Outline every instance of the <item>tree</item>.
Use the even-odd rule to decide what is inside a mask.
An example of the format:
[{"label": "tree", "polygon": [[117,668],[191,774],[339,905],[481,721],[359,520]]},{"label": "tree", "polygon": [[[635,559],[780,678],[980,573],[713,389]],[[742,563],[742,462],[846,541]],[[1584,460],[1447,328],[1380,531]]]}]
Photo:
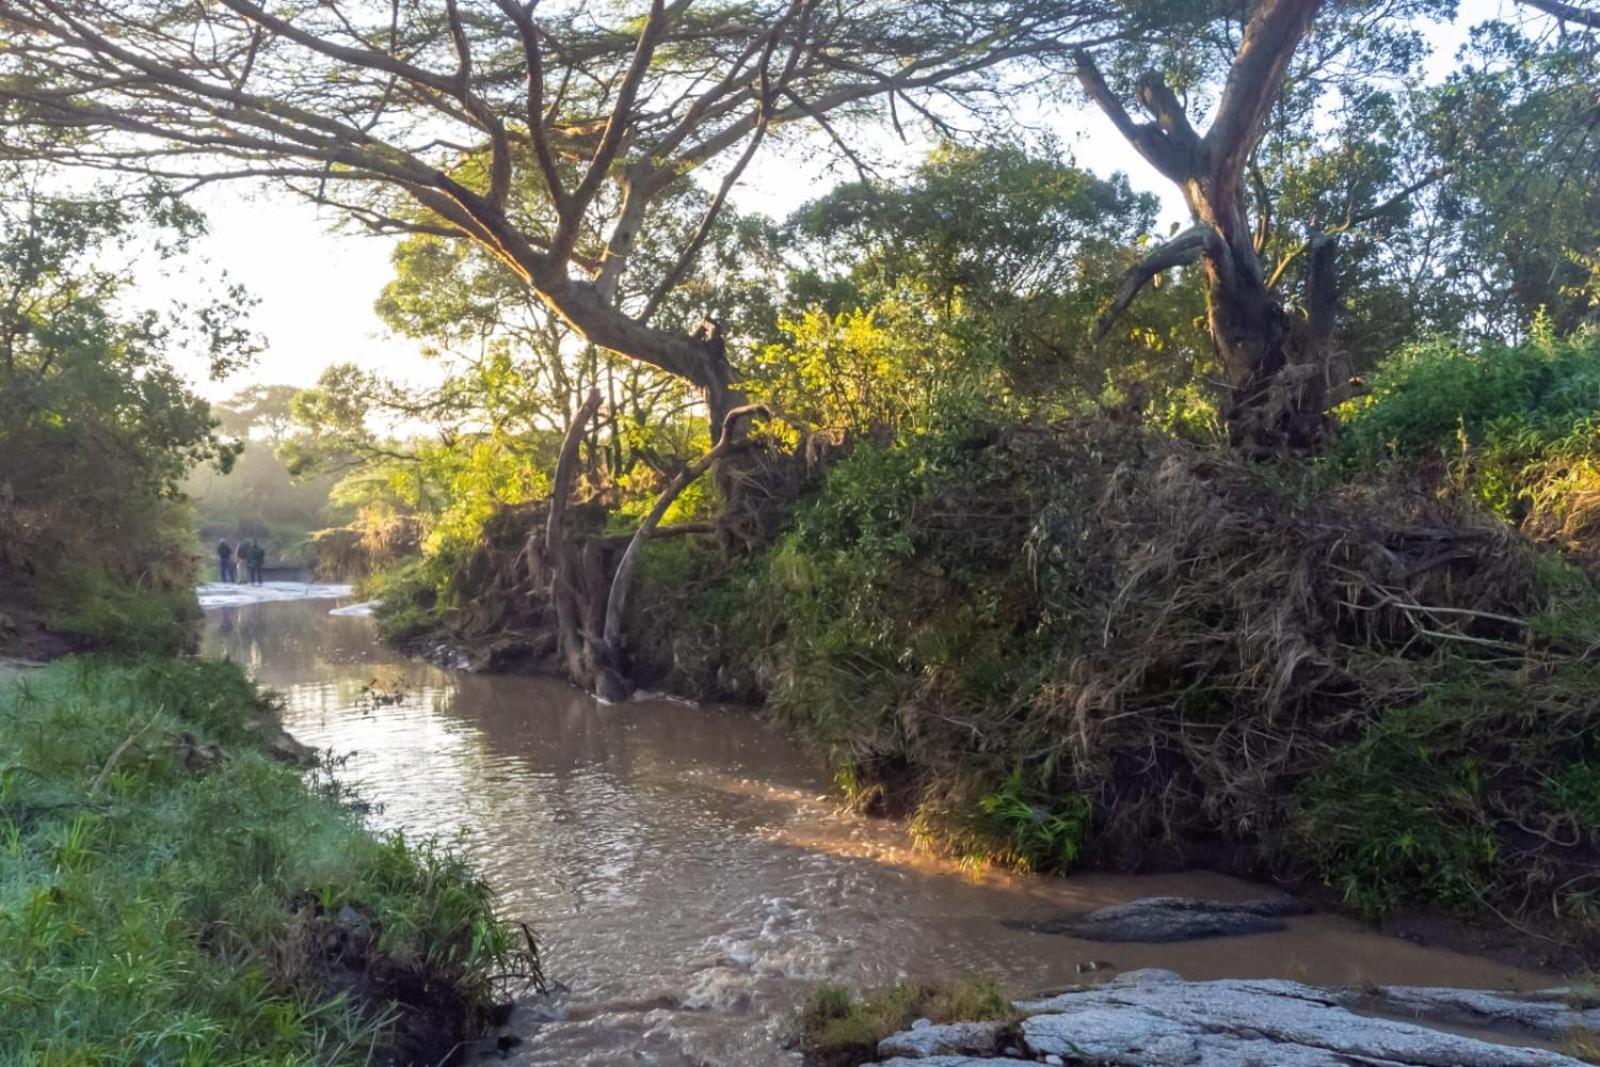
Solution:
[{"label": "tree", "polygon": [[[875,101],[942,123],[936,106],[980,107],[1004,86],[1003,69],[1046,62],[1118,33],[1122,5],[1112,0],[942,0],[913,7],[884,0],[839,7],[801,0],[695,6],[688,0],[652,0],[642,17],[573,3],[546,15],[516,0],[334,1],[307,6],[237,0],[176,8],[162,0],[0,0],[0,24],[10,41],[0,57],[0,116],[17,151],[68,163],[196,183],[232,178],[270,178],[381,230],[471,239],[501,261],[586,340],[685,379],[706,394],[715,426],[740,401],[722,343],[655,325],[651,319],[701,250],[705,233],[762,143],[786,127],[809,123],[859,163],[839,121]],[[639,306],[618,305],[619,283],[660,198],[712,164],[724,170],[704,218]]]},{"label": "tree", "polygon": [[[791,416],[826,404],[828,387],[848,387],[848,380],[805,355],[853,346],[866,364],[886,367],[871,384],[897,404],[916,403],[920,395],[955,376],[988,395],[1001,391],[1037,402],[1070,405],[1102,390],[1108,378],[1143,377],[1159,362],[1165,380],[1190,380],[1193,360],[1186,358],[1192,316],[1184,316],[1173,337],[1157,336],[1156,307],[1111,343],[1092,350],[1086,339],[1102,299],[1132,245],[1154,225],[1156,198],[1134,194],[1121,174],[1102,179],[1056,158],[1053,144],[1031,151],[1015,144],[970,148],[946,143],[901,183],[844,184],[795,211],[784,230],[805,264],[790,280],[787,338],[763,351],[763,369],[788,388],[779,405]],[[814,369],[826,379],[818,387],[794,382]],[[873,354],[885,344],[906,357]]]},{"label": "tree", "polygon": [[300,391],[298,387],[287,385],[254,384],[240,389],[226,401],[214,407],[213,412],[222,431],[236,438],[244,439],[258,434],[274,448],[283,443],[292,426],[291,406],[294,398]]},{"label": "tree", "polygon": [[1600,247],[1600,34],[1492,22],[1476,29],[1457,72],[1428,93],[1420,127],[1449,174],[1436,197],[1437,228],[1444,244],[1458,251],[1437,269],[1442,288],[1465,310],[1461,325],[1468,331],[1507,341],[1526,337],[1533,320],[1542,314],[1559,334],[1570,332],[1595,316],[1584,290],[1583,258]]},{"label": "tree", "polygon": [[[1203,135],[1194,129],[1178,97],[1159,72],[1148,72],[1139,79],[1138,98],[1154,121],[1136,124],[1086,51],[1079,55],[1079,77],[1085,91],[1148,162],[1181,189],[1196,224],[1137,265],[1117,302],[1124,306],[1145,282],[1163,270],[1199,260],[1205,270],[1208,323],[1232,395],[1226,419],[1235,440],[1268,447],[1310,448],[1320,439],[1332,311],[1331,242],[1322,242],[1311,255],[1325,265],[1313,272],[1305,326],[1298,329],[1269,285],[1246,207],[1246,169],[1259,140],[1265,116],[1282,84],[1296,47],[1308,32],[1324,0],[1262,0],[1247,25],[1211,125]],[[1291,366],[1305,369],[1285,388],[1285,370]]]},{"label": "tree", "polygon": [[209,356],[215,372],[223,374],[254,353],[254,340],[242,324],[239,294],[232,292],[216,303],[158,311],[131,311],[124,303],[128,278],[118,254],[170,257],[179,254],[201,227],[201,219],[169,199],[102,196],[67,200],[40,193],[37,175],[6,173],[0,198],[0,609],[40,615],[56,631],[124,648],[172,648],[183,643],[185,605],[192,607],[193,564],[187,550],[191,533],[178,486],[189,470],[206,463],[227,469],[238,450],[218,435],[206,402],[191,391],[168,359],[183,348]]}]

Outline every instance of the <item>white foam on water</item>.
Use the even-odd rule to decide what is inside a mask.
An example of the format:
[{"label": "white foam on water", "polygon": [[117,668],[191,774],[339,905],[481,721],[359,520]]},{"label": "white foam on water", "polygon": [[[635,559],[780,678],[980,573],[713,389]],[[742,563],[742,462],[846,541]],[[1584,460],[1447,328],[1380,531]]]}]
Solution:
[{"label": "white foam on water", "polygon": [[347,584],[272,581],[258,584],[204,583],[196,589],[199,605],[204,609],[239,606],[261,603],[318,599],[336,599],[352,596],[353,588]]},{"label": "white foam on water", "polygon": [[367,617],[372,616],[379,602],[375,601],[368,601],[339,607],[329,611],[329,615],[341,617]]}]

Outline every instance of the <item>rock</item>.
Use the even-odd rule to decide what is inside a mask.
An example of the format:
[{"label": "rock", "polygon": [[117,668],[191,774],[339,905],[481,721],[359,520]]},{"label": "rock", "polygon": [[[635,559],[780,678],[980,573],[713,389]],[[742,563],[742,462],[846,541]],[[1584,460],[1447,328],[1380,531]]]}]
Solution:
[{"label": "rock", "polygon": [[998,1051],[1001,1024],[996,1022],[971,1022],[934,1025],[930,1022],[919,1029],[914,1023],[912,1029],[884,1038],[878,1045],[878,1055],[889,1057],[905,1057],[924,1062],[933,1057],[956,1054],[992,1055]]},{"label": "rock", "polygon": [[1040,928],[1053,933],[1063,933],[1083,940],[1160,943],[1275,931],[1284,928],[1282,917],[1303,913],[1304,908],[1296,899],[1279,893],[1273,896],[1244,902],[1229,902],[1183,897],[1153,897],[1099,909],[1081,917],[1044,924]]},{"label": "rock", "polygon": [[1116,980],[1119,985],[1158,983],[1175,983],[1183,981],[1183,977],[1174,971],[1158,968],[1144,968],[1126,972],[1119,976]]},{"label": "rock", "polygon": [[920,1018],[915,1020],[911,1024],[910,1029],[914,1031],[930,1028],[933,1024],[930,1018]]},{"label": "rock", "polygon": [[1210,1067],[1255,1063],[1286,1067],[1346,1067],[1353,1062],[1396,1067],[1578,1067],[1579,1061],[1553,1052],[1500,1045],[1430,1029],[1414,1023],[1356,1015],[1340,1004],[1345,995],[1286,981],[1116,982],[1094,990],[1051,998],[1044,1011],[1022,1021],[1023,1036],[1032,1050],[1130,1067]]},{"label": "rock", "polygon": [[1591,999],[1585,1000],[1566,989],[1554,989],[1530,993],[1513,993],[1445,988],[1393,986],[1376,991],[1356,991],[1345,1002],[1348,1006],[1445,1024],[1522,1030],[1543,1037],[1562,1039],[1575,1029],[1600,1031],[1600,1004]]},{"label": "rock", "polygon": [[1049,1054],[1044,1057],[1043,1062],[1052,1067],[1062,1067],[1065,1062],[1061,1056],[1054,1054]]},{"label": "rock", "polygon": [[302,768],[314,767],[318,762],[318,755],[315,749],[300,742],[274,721],[257,719],[243,723],[244,730],[258,736],[271,756],[283,762]]},{"label": "rock", "polygon": [[[1527,994],[1401,987],[1391,990],[1326,990],[1278,979],[1186,982],[1168,970],[1148,969],[1129,973],[1101,986],[1018,1003],[1025,1054],[1048,1063],[1089,1063],[1122,1067],[1423,1067],[1581,1067],[1580,1061],[1556,1052],[1485,1041],[1407,1021],[1355,1013],[1349,1008],[1403,1010],[1449,1023],[1462,1021],[1557,1039],[1600,1024],[1600,1008],[1576,1002],[1564,989]],[[1017,1061],[993,1058],[993,1048],[952,1047],[928,1039],[948,1027],[931,1027],[885,1039],[878,1047],[887,1067],[993,1067]]]}]

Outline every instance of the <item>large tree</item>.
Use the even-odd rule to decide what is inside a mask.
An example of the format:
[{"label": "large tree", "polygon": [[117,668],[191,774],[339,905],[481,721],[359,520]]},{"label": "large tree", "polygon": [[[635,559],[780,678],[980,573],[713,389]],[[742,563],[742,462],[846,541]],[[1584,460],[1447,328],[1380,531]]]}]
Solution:
[{"label": "large tree", "polygon": [[[1542,240],[1539,225],[1510,232],[1521,216],[1548,222],[1542,236],[1587,232],[1586,147],[1593,131],[1592,40],[1563,32],[1553,47],[1539,38],[1550,14],[1578,28],[1595,22],[1587,5],[1520,0],[1534,16],[1531,36],[1504,22],[1484,27],[1499,61],[1474,69],[1469,59],[1443,88],[1426,89],[1419,83],[1428,52],[1426,22],[1457,13],[1450,0],[1253,0],[1251,3],[1149,4],[1166,22],[1131,46],[1079,54],[1078,78],[1088,96],[1156,170],[1179,187],[1194,222],[1131,270],[1114,298],[1104,324],[1126,308],[1145,284],[1172,267],[1199,263],[1207,296],[1208,324],[1229,395],[1227,421],[1236,442],[1266,451],[1315,448],[1327,424],[1323,411],[1343,393],[1347,372],[1416,330],[1454,329],[1510,296],[1523,319],[1534,304],[1551,304],[1562,289],[1562,240]],[[1137,121],[1122,101],[1132,95],[1150,118]],[[1336,331],[1335,312],[1350,313],[1351,327]],[[1202,130],[1194,118],[1209,106],[1209,121]]]},{"label": "large tree", "polygon": [[[956,107],[981,107],[1009,84],[1002,70],[1026,69],[1112,37],[1126,12],[1116,0],[941,0],[913,5],[887,0],[828,6],[812,0],[643,4],[521,3],[516,0],[224,0],[180,6],[161,0],[0,0],[0,121],[14,150],[77,164],[188,182],[236,178],[272,178],[383,230],[462,236],[489,250],[588,341],[682,377],[706,393],[716,426],[738,398],[720,339],[654,324],[655,311],[698,253],[710,224],[762,143],[785,126],[810,123],[859,164],[849,122],[874,103],[939,124]],[[619,281],[659,198],[707,167],[722,172],[705,218],[640,304],[618,302]]]}]

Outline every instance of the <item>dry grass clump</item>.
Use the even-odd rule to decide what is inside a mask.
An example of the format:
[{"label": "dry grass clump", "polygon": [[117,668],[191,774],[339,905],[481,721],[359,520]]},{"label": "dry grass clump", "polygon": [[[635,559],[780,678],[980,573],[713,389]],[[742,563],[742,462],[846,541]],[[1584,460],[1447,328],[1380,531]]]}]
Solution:
[{"label": "dry grass clump", "polygon": [[[1040,691],[1035,710],[1068,747],[1078,780],[1099,780],[1109,820],[1171,837],[1203,828],[1246,832],[1265,800],[1324,749],[1358,738],[1374,714],[1421,697],[1441,660],[1525,656],[1528,614],[1538,608],[1533,556],[1506,527],[1392,485],[1318,489],[1298,470],[1293,477],[1217,453],[1165,443],[1137,464],[1120,463],[1105,478],[1095,506],[1063,517],[1066,500],[1045,509],[1030,540],[1046,611],[1078,622],[1082,641],[1062,673]],[[1129,752],[1143,752],[1144,775],[1124,763]]]}]

